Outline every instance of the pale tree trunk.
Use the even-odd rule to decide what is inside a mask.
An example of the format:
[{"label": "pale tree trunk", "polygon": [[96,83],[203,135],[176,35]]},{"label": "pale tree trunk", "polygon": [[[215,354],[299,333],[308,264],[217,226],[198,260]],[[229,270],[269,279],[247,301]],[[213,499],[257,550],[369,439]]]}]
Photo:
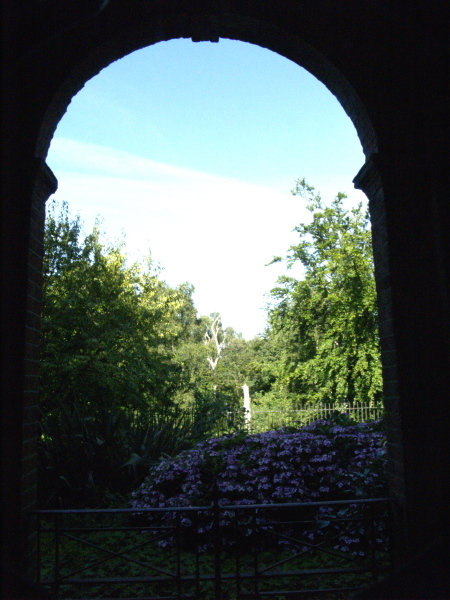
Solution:
[{"label": "pale tree trunk", "polygon": [[245,425],[248,430],[250,430],[251,426],[251,411],[250,396],[249,389],[248,385],[244,384],[242,387],[244,396],[244,415]]},{"label": "pale tree trunk", "polygon": [[[210,328],[205,334],[204,339],[204,343],[208,344],[212,341],[214,345],[216,352],[216,356],[214,357],[208,356],[207,359],[210,366],[213,372],[215,372],[222,351],[225,345],[226,334],[223,332],[221,322],[220,315],[216,316],[211,324]],[[219,341],[220,332],[222,332],[222,339],[223,340]]]}]

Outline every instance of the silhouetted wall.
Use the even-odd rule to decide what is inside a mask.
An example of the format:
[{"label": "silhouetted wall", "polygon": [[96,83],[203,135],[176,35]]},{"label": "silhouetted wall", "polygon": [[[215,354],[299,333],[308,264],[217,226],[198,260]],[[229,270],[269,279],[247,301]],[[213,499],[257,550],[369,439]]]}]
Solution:
[{"label": "silhouetted wall", "polygon": [[222,37],[251,42],[278,52],[309,70],[335,94],[356,128],[367,160],[354,181],[368,196],[372,223],[388,430],[389,478],[392,495],[399,500],[400,533],[398,539],[399,559],[407,562],[448,529],[449,509],[449,321],[448,272],[449,202],[448,103],[447,88],[449,68],[448,36],[448,5],[446,1],[354,0],[73,0],[7,0],[2,3],[4,56],[3,110],[2,287],[2,526],[4,560],[12,571],[33,574],[33,525],[28,516],[35,503],[40,310],[41,294],[42,235],[45,201],[58,185],[44,161],[55,129],[71,100],[87,80],[118,58],[149,44],[180,37],[216,42]]}]

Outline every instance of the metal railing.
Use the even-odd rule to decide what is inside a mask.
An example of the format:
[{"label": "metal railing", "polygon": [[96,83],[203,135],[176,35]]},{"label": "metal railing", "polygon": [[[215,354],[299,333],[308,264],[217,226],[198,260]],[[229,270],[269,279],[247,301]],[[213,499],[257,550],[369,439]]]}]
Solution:
[{"label": "metal railing", "polygon": [[239,429],[246,429],[253,433],[261,433],[273,429],[290,426],[300,426],[309,424],[316,420],[329,418],[335,412],[345,413],[358,422],[367,422],[379,419],[383,416],[384,410],[383,406],[372,406],[361,403],[342,404],[324,403],[317,403],[297,409],[278,409],[264,410],[253,407],[250,415],[245,416],[243,411],[228,411],[216,424],[216,435],[233,432]]},{"label": "metal railing", "polygon": [[272,598],[347,598],[350,592],[361,589],[374,582],[392,566],[388,545],[389,533],[392,523],[392,501],[387,498],[322,502],[221,506],[218,501],[208,507],[177,507],[161,509],[36,510],[38,529],[38,583],[60,598],[122,598],[224,600]]}]

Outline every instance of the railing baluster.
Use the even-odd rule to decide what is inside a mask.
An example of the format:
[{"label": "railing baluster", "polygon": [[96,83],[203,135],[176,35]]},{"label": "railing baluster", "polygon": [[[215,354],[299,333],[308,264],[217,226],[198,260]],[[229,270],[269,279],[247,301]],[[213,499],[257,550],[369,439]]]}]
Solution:
[{"label": "railing baluster", "polygon": [[215,600],[221,600],[221,594],[222,596],[221,587],[221,544],[220,521],[220,516],[217,491],[214,495],[213,510],[213,519],[214,541],[214,548],[215,552],[214,561],[214,578]]},{"label": "railing baluster", "polygon": [[391,534],[388,539],[389,546],[388,547],[389,556],[390,560],[390,564],[393,569],[396,569],[398,565],[397,564],[396,545],[395,544],[398,539],[398,526],[400,521],[398,513],[399,505],[392,500],[388,505],[388,520],[387,527]]},{"label": "railing baluster", "polygon": [[375,527],[375,504],[371,502],[370,509],[371,536],[371,559],[372,575],[373,583],[377,583],[376,564],[376,559],[375,546],[376,542]]},{"label": "railing baluster", "polygon": [[195,545],[195,588],[196,598],[200,598],[200,563],[199,548],[200,544],[199,527],[199,513],[197,510],[195,513],[196,544]]},{"label": "railing baluster", "polygon": [[36,520],[37,531],[36,546],[37,573],[37,583],[39,587],[41,580],[41,524],[42,526],[41,519],[41,515],[38,514]]},{"label": "railing baluster", "polygon": [[55,573],[54,578],[55,580],[54,585],[53,592],[56,597],[59,595],[59,582],[60,576],[59,572],[60,566],[59,567],[60,557],[59,553],[60,547],[60,515],[58,512],[55,516],[55,522],[54,520],[55,528]]},{"label": "railing baluster", "polygon": [[252,527],[253,549],[253,558],[254,580],[254,594],[255,600],[259,599],[259,587],[258,556],[257,520],[256,516],[257,514],[257,509],[254,509],[252,517]]},{"label": "railing baluster", "polygon": [[[360,572],[366,579],[361,579],[361,587],[369,576],[374,582],[384,567],[382,561],[389,558],[387,554],[379,555],[377,538],[385,535],[378,533],[377,523],[391,523],[392,503],[389,499],[376,499],[299,503],[220,506],[217,490],[211,507],[185,507],[161,509],[112,509],[77,511],[37,511],[38,556],[39,566],[42,560],[42,535],[49,535],[55,542],[53,580],[39,574],[41,585],[50,586],[55,595],[63,594],[65,585],[117,585],[117,578],[92,575],[78,576],[84,570],[78,566],[69,574],[72,567],[67,562],[68,554],[64,545],[67,539],[84,543],[108,554],[103,560],[86,561],[85,569],[102,564],[108,560],[125,559],[144,568],[144,576],[123,577],[122,582],[149,586],[147,594],[154,599],[158,597],[152,587],[170,585],[172,598],[183,599],[183,594],[195,594],[196,599],[201,600],[203,581],[214,585],[214,599],[222,600],[226,591],[240,598],[246,591],[256,600],[268,592],[267,583],[283,576],[288,583],[285,592],[301,594],[305,591],[301,586],[293,588],[294,584],[301,584],[305,566],[295,562],[286,570],[286,562],[297,558],[286,558],[264,550],[275,548],[272,542],[289,540],[300,548],[308,546],[327,561],[319,567],[325,576]],[[148,531],[154,530],[148,542],[144,533],[137,543],[133,540],[130,548],[122,548],[116,552],[82,539],[85,533],[114,531],[112,527],[98,527],[91,523],[78,522],[83,514],[88,517],[110,513],[123,514],[128,513],[175,513],[169,529],[165,524],[158,532],[158,522],[149,522]],[[327,506],[332,508],[333,527],[340,526],[342,536],[353,537],[352,533],[362,526],[364,539],[371,544],[363,559],[336,552],[335,542],[310,543],[301,533],[295,534],[296,527],[290,532],[284,529],[286,510],[306,508],[306,519],[311,525],[320,515],[319,509]],[[174,543],[169,551],[173,568],[160,568],[154,563],[132,558],[129,551],[149,544],[150,556],[154,556],[153,545],[168,534]],[[204,540],[199,531],[205,520],[211,524],[214,573],[209,570],[211,564],[206,556],[206,572],[202,574],[201,544]],[[221,522],[224,510],[228,516],[224,519],[233,528],[225,530],[227,535],[234,532],[234,556],[223,559],[222,555],[224,531]],[[196,546],[191,550],[184,547],[185,516],[192,522],[193,534],[189,541]],[[140,525],[118,527],[123,531],[133,530],[135,535],[141,532]],[[43,518],[52,518],[55,525],[43,529]],[[334,510],[349,506],[350,512],[343,516]],[[67,517],[77,516],[77,523],[66,522]],[[340,587],[333,583],[336,591],[345,590],[345,583]],[[345,563],[336,563],[336,557],[340,560],[346,559]],[[234,584],[234,591],[228,590]]]},{"label": "railing baluster", "polygon": [[236,598],[240,599],[241,593],[241,587],[240,564],[240,541],[241,539],[239,527],[239,510],[235,508],[234,513],[234,529],[235,559],[235,564],[236,586]]},{"label": "railing baluster", "polygon": [[176,560],[176,575],[177,597],[178,600],[182,600],[182,593],[181,570],[181,526],[180,513],[178,510],[176,513],[176,553],[177,551]]}]

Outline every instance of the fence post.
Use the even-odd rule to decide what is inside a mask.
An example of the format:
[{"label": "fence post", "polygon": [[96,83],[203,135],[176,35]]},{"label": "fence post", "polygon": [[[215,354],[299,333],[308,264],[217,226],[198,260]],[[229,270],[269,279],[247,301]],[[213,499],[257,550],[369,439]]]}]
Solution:
[{"label": "fence post", "polygon": [[242,386],[244,397],[244,402],[243,406],[244,410],[244,418],[245,426],[246,430],[250,431],[251,427],[251,408],[250,399],[249,386],[245,384]]},{"label": "fence post", "polygon": [[181,524],[180,513],[178,510],[176,513],[176,548],[177,552],[176,563],[176,571],[177,593],[177,599],[182,600],[183,596],[181,578],[181,545],[182,541],[181,536]]},{"label": "fence post", "polygon": [[259,600],[259,572],[258,557],[258,553],[257,522],[257,518],[256,514],[258,509],[254,509],[252,517],[252,523],[253,553],[253,557],[254,579],[254,594],[255,600]]},{"label": "fence post", "polygon": [[222,593],[221,590],[221,559],[220,555],[221,551],[220,517],[218,498],[218,487],[216,482],[214,486],[213,501],[213,518],[214,540],[214,578],[215,600],[221,600]]},{"label": "fence post", "polygon": [[55,566],[54,577],[55,581],[53,589],[53,592],[56,597],[59,597],[60,565],[59,566],[60,559],[59,553],[60,549],[60,514],[56,512],[55,519]]},{"label": "fence post", "polygon": [[197,510],[195,513],[195,529],[196,533],[195,552],[195,589],[196,597],[200,598],[200,563],[199,548],[200,544],[199,525],[199,513]]},{"label": "fence post", "polygon": [[37,513],[36,524],[36,530],[37,534],[36,545],[37,572],[37,585],[39,586],[41,582],[41,524],[42,526],[41,519],[41,515]]},{"label": "fence post", "polygon": [[241,586],[240,563],[240,549],[241,543],[239,527],[239,514],[238,509],[234,509],[234,531],[235,553],[236,591],[236,598],[240,598],[241,592]]}]

